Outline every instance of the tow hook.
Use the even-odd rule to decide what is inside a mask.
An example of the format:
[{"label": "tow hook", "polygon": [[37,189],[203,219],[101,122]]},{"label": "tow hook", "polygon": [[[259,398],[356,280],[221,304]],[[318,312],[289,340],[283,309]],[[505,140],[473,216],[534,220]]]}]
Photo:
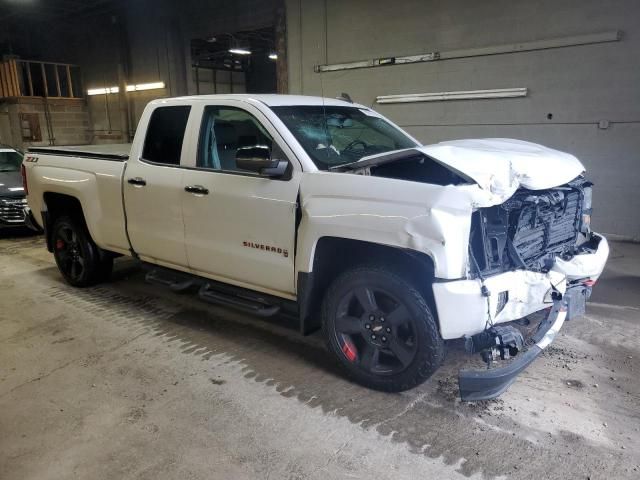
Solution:
[{"label": "tow hook", "polygon": [[496,359],[506,360],[517,355],[524,347],[525,342],[522,333],[514,327],[510,326],[494,326],[480,333],[466,338],[465,343],[465,350],[470,354],[480,353],[482,358],[489,368]]}]

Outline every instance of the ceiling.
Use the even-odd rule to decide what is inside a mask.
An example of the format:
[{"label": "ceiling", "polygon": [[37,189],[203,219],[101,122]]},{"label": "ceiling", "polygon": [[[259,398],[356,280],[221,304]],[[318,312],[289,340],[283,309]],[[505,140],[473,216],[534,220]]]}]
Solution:
[{"label": "ceiling", "polygon": [[0,24],[5,24],[9,22],[42,22],[55,21],[64,23],[94,15],[103,15],[115,12],[121,4],[121,0],[89,0],[85,1],[79,0],[0,0]]}]

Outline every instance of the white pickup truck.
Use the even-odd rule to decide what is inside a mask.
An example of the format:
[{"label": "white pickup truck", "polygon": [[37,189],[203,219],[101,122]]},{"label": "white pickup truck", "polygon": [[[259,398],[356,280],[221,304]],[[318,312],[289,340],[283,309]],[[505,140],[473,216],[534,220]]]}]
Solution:
[{"label": "white pickup truck", "polygon": [[[282,95],[214,95],[155,100],[146,107],[131,146],[31,148],[23,164],[23,181],[27,195],[30,221],[45,230],[47,243],[66,282],[82,288],[108,278],[116,255],[134,256],[148,267],[147,281],[164,284],[177,291],[196,290],[202,299],[266,316],[282,311],[295,311],[304,335],[322,327],[329,349],[356,381],[373,388],[396,392],[416,386],[431,376],[444,359],[444,340],[465,338],[468,351],[480,353],[493,369],[460,371],[459,381],[462,399],[476,400],[500,395],[552,339],[566,318],[581,314],[593,284],[602,272],[609,252],[606,239],[590,230],[592,185],[583,178],[584,167],[574,156],[524,141],[501,139],[460,140],[424,146],[386,118],[367,107],[341,100]],[[524,317],[549,308],[532,339],[525,339],[518,327]]]}]

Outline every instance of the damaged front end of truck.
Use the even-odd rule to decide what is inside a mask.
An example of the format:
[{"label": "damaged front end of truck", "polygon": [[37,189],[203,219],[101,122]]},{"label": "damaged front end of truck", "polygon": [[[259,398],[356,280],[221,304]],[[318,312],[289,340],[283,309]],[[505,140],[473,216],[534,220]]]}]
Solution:
[{"label": "damaged front end of truck", "polygon": [[[562,267],[572,265],[583,256],[595,255],[604,239],[590,231],[592,184],[580,176],[565,184],[554,188],[536,191],[520,187],[513,196],[500,205],[478,209],[473,213],[469,249],[471,267],[470,274],[482,283],[481,294],[486,297],[496,296],[495,310],[490,311],[487,327],[483,332],[466,337],[465,348],[470,353],[479,353],[488,367],[484,370],[462,370],[459,375],[460,396],[463,400],[472,401],[493,398],[507,389],[523,369],[535,359],[554,338],[564,321],[584,314],[586,301],[590,297],[592,287],[601,273],[600,269],[568,269]],[[525,297],[510,302],[510,290],[491,291],[484,279],[510,271],[530,272],[550,276],[548,285],[543,281],[538,289],[528,289]],[[531,337],[526,339],[516,325],[500,324],[505,319],[523,317],[538,310],[544,306],[548,313]],[[509,360],[506,366],[495,367],[496,362]]]},{"label": "damaged front end of truck", "polygon": [[[609,251],[606,239],[591,231],[592,185],[584,176],[584,167],[574,156],[528,142],[504,139],[484,139],[447,142],[365,158],[348,168],[354,173],[439,184],[446,188],[453,185],[460,191],[460,212],[470,202],[469,235],[465,277],[458,279],[436,279],[432,286],[443,339],[464,338],[467,352],[482,355],[486,369],[476,370],[462,369],[459,374],[460,396],[467,402],[497,397],[510,386],[518,375],[551,343],[565,320],[584,314],[586,301],[606,262]],[[535,312],[544,312],[543,319],[524,336],[522,327]],[[420,179],[415,172],[428,170],[430,174]],[[468,196],[470,183],[480,187]],[[445,175],[439,167],[448,169]]]}]

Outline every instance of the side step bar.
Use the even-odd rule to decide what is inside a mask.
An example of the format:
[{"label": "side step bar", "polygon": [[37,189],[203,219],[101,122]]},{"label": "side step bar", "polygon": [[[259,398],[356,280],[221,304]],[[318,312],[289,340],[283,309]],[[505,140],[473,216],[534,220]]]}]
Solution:
[{"label": "side step bar", "polygon": [[281,311],[281,304],[284,300],[237,287],[206,279],[186,273],[176,271],[166,268],[145,264],[149,270],[144,279],[148,282],[168,287],[175,292],[186,292],[195,288],[199,288],[198,295],[204,301],[236,309],[254,315],[262,317],[271,317]]},{"label": "side step bar", "polygon": [[263,303],[259,297],[251,298],[214,289],[210,283],[206,283],[199,289],[198,296],[203,300],[212,303],[235,308],[260,317],[270,317],[280,312],[280,306]]},{"label": "side step bar", "polygon": [[190,275],[186,274],[182,274],[166,269],[153,269],[146,274],[145,281],[169,287],[173,292],[184,292],[195,286],[199,286],[202,282]]}]

